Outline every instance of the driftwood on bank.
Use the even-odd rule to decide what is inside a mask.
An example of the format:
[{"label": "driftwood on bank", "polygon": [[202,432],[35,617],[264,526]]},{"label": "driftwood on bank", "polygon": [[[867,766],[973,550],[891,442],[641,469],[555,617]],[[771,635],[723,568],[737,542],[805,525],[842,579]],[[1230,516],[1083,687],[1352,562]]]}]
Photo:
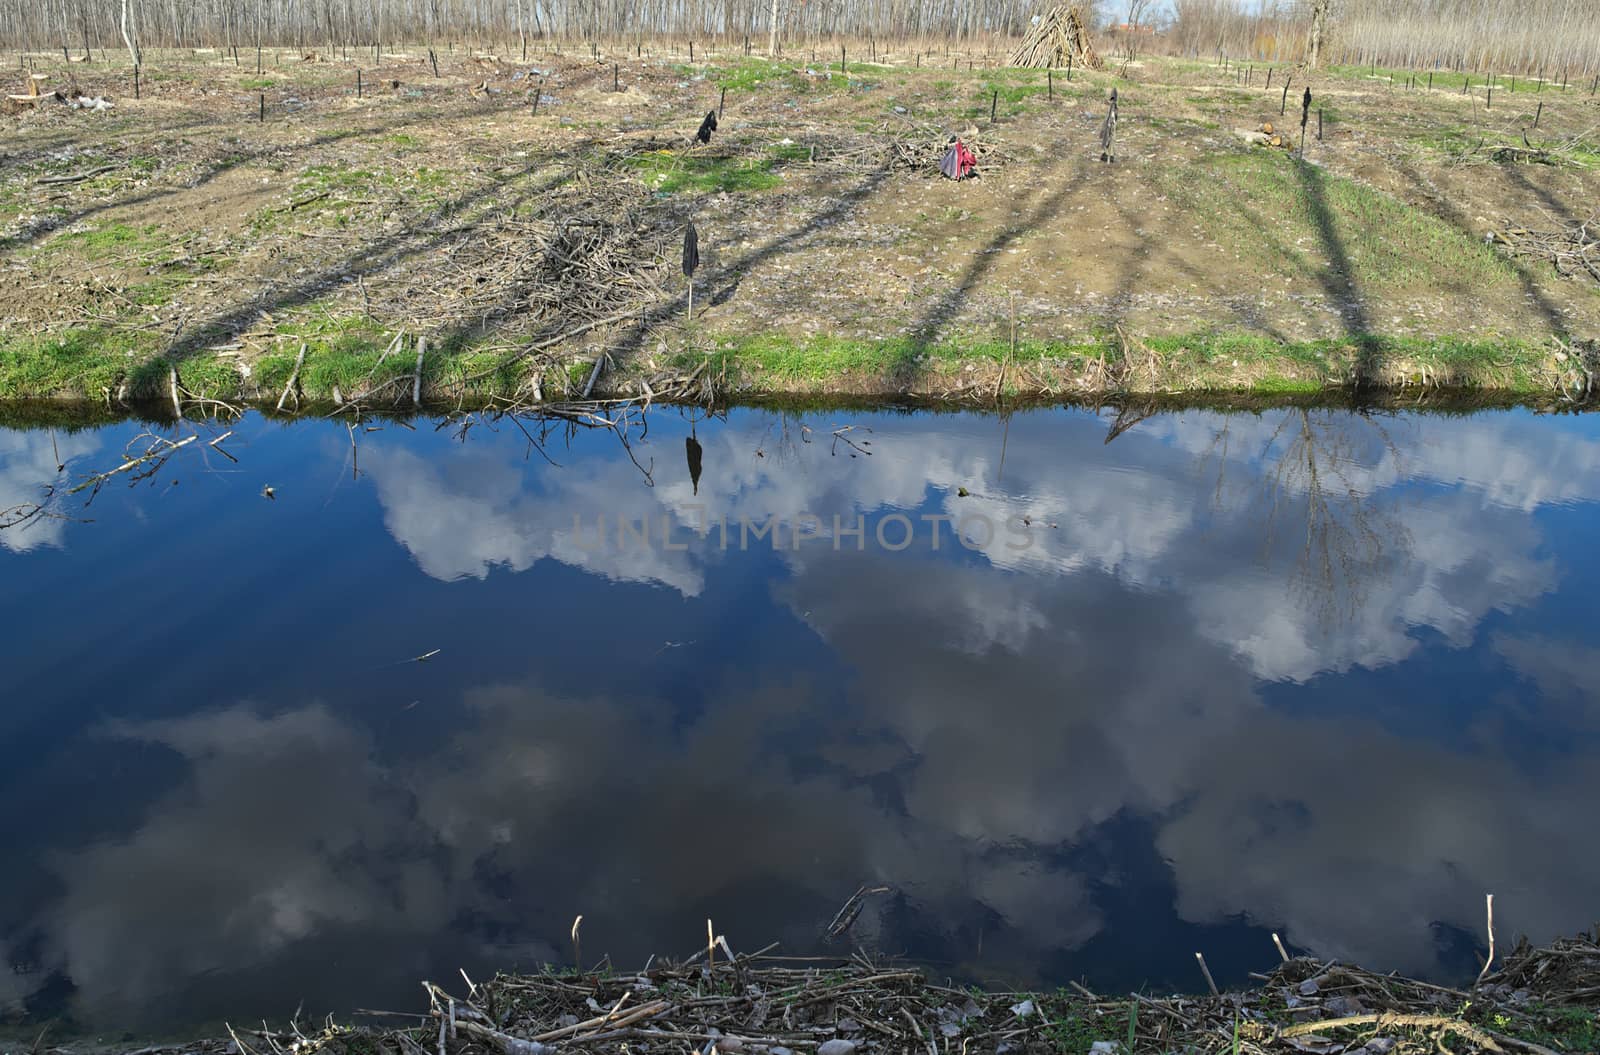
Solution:
[{"label": "driftwood on bank", "polygon": [[[228,1031],[238,1055],[556,1055],[561,1052],[699,1055],[1056,1055],[1067,1051],[1174,1052],[1251,1055],[1433,1055],[1437,1052],[1545,1055],[1588,1049],[1586,1037],[1600,998],[1600,934],[1566,939],[1536,950],[1523,943],[1468,991],[1287,953],[1263,943],[1263,958],[1282,958],[1271,973],[1252,974],[1251,988],[1207,996],[1101,995],[1078,983],[1054,992],[986,991],[939,981],[909,965],[880,963],[864,957],[784,957],[772,947],[738,956],[721,937],[680,962],[650,961],[641,971],[619,971],[607,960],[585,970],[499,976],[479,984],[462,972],[463,991],[424,981],[428,1013],[397,1029],[338,1027],[331,1022],[310,1035],[299,1028]],[[171,1049],[217,1055],[225,1041]]]}]

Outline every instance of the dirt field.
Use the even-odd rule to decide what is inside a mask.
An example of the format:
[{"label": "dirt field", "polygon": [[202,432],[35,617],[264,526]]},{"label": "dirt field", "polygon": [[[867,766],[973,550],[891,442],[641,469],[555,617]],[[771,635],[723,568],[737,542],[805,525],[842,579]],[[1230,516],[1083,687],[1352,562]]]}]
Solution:
[{"label": "dirt field", "polygon": [[[148,53],[137,100],[125,55],[67,67],[58,54],[16,57],[51,77],[43,86],[112,97],[109,111],[16,103],[0,121],[0,397],[70,394],[115,399],[167,393],[174,369],[186,394],[277,397],[306,345],[297,387],[309,398],[409,398],[421,335],[425,391],[435,398],[481,388],[554,398],[584,384],[598,353],[610,356],[598,391],[699,395],[709,382],[734,392],[1063,393],[1119,389],[1300,391],[1331,385],[1467,385],[1528,394],[1579,391],[1600,371],[1598,249],[1577,234],[1576,256],[1514,255],[1531,230],[1566,237],[1600,208],[1600,101],[1584,87],[1497,82],[1490,108],[1481,78],[1438,74],[1431,89],[1402,72],[1333,70],[1316,75],[1304,158],[1239,137],[1270,122],[1297,147],[1303,71],[1250,69],[1150,58],[1094,73],[984,68],[982,57],[918,51],[840,66],[840,56],[648,55],[530,54],[527,63],[438,46],[436,77],[424,46],[381,58],[267,51],[257,74],[254,53]],[[954,183],[937,177],[937,160],[952,132],[978,147],[980,179]],[[693,220],[701,240],[692,323],[678,261],[684,222]],[[1116,163],[1101,164],[1096,134],[1113,84],[1121,97]],[[707,147],[691,137],[726,89],[722,123]],[[1501,148],[1545,151],[1538,161],[1506,157]]]}]

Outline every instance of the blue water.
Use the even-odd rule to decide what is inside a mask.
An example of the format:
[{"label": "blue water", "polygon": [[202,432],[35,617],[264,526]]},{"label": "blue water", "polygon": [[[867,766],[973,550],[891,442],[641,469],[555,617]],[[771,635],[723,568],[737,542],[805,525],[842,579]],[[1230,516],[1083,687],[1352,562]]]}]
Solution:
[{"label": "blue water", "polygon": [[[1309,410],[1160,414],[1107,441],[1114,414],[1050,409],[1010,415],[736,410],[724,418],[657,409],[628,432],[554,430],[537,450],[510,420],[279,424],[252,415],[231,426],[129,422],[88,430],[0,430],[0,655],[0,1024],[145,1031],[365,1007],[416,1010],[421,980],[571,959],[571,922],[582,913],[583,958],[629,965],[702,946],[708,917],[738,952],[779,940],[791,953],[823,952],[822,930],[859,884],[883,884],[839,948],[909,956],[953,978],[1195,989],[1197,949],[1224,983],[1275,962],[1269,933],[1312,953],[1449,980],[1475,972],[1485,893],[1495,893],[1498,934],[1545,939],[1593,924],[1600,846],[1590,835],[1600,737],[1600,417],[1498,412],[1460,416]],[[72,497],[62,493],[150,442],[142,433],[193,441],[141,480],[126,472]]]}]

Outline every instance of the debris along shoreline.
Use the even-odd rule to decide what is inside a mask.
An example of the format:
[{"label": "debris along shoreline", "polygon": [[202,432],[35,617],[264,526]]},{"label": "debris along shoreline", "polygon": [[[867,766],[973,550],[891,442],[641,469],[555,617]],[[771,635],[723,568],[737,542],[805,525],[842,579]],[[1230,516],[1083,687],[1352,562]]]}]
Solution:
[{"label": "debris along shoreline", "polygon": [[1515,1052],[1549,1055],[1600,1050],[1600,930],[1535,949],[1524,942],[1470,988],[1458,989],[1307,957],[1284,957],[1271,973],[1253,975],[1251,988],[1204,995],[1098,994],[1075,982],[1055,993],[987,990],[942,983],[915,966],[852,958],[776,956],[775,946],[738,956],[721,940],[679,964],[653,960],[638,972],[617,971],[606,959],[589,971],[502,975],[479,984],[462,972],[460,987],[423,983],[429,1005],[421,1025],[399,1028],[356,1026],[229,1028],[228,1037],[205,1042],[139,1048],[140,1055],[171,1052],[247,1055],[551,1055],[562,1050],[760,1055],[874,1055],[879,1052],[976,1053],[1298,1052],[1319,1055]]}]

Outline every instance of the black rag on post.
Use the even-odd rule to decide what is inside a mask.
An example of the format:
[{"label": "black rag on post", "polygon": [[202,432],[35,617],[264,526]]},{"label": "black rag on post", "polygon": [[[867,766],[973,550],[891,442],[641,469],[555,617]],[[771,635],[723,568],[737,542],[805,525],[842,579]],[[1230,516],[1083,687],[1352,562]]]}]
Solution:
[{"label": "black rag on post", "polygon": [[697,231],[691,221],[686,227],[683,244],[682,269],[685,275],[691,277],[699,264],[698,241]]},{"label": "black rag on post", "polygon": [[705,118],[698,129],[696,137],[701,144],[708,144],[712,133],[717,130],[718,124],[715,109],[708,112]]}]

